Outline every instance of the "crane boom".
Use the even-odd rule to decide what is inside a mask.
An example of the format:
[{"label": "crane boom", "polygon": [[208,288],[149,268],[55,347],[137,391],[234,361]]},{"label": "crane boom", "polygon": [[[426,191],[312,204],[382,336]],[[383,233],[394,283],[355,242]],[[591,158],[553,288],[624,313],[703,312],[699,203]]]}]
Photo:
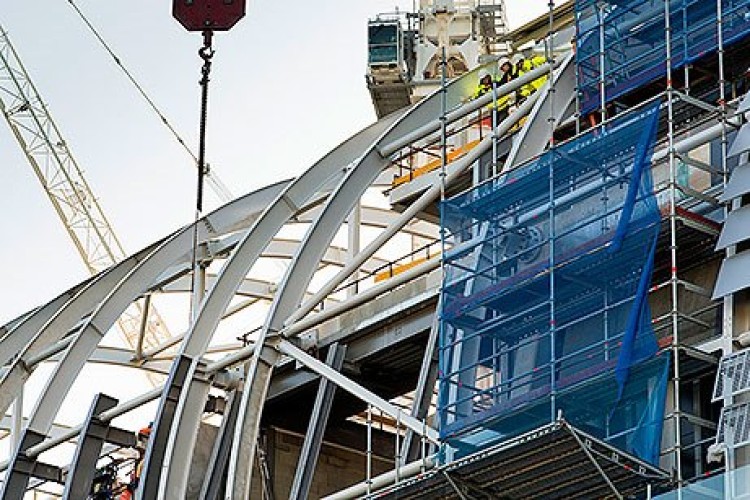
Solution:
[{"label": "crane boom", "polygon": [[[0,25],[0,109],[14,135],[89,271],[95,274],[122,260],[126,255],[122,245],[50,114],[4,29]],[[172,337],[155,308],[147,307],[145,321],[143,308],[137,303],[124,313],[119,322],[119,326],[126,341],[132,349],[156,347]]]}]

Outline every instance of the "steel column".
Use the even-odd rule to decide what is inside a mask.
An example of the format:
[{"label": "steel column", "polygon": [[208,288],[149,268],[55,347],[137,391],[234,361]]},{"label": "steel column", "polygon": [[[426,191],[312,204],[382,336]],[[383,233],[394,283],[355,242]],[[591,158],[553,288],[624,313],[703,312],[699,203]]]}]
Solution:
[{"label": "steel column", "polygon": [[[420,420],[425,420],[432,401],[433,392],[438,378],[438,367],[439,353],[438,344],[440,329],[440,312],[442,299],[438,299],[433,322],[425,348],[425,351],[415,392],[411,416]],[[400,453],[404,463],[414,460],[418,457],[420,450],[420,442],[414,440],[414,431],[408,428],[405,434]]]},{"label": "steel column", "polygon": [[44,435],[27,429],[24,433],[22,438],[16,455],[5,477],[2,492],[2,500],[23,500],[30,478],[34,476],[34,471],[37,465],[36,457],[29,456],[26,452],[32,447],[41,443],[44,441]]},{"label": "steel column", "polygon": [[182,355],[175,359],[172,371],[163,390],[161,402],[145,455],[140,485],[136,492],[136,499],[141,500],[152,500],[156,498],[161,474],[162,464],[165,458],[168,438],[172,423],[179,400],[180,395],[193,360],[186,356]]},{"label": "steel column", "polygon": [[203,484],[199,498],[202,500],[219,500],[223,490],[223,483],[227,470],[227,466],[231,449],[231,442],[239,410],[240,396],[240,392],[234,391],[229,395],[224,415],[209,462],[209,469]]},{"label": "steel column", "polygon": [[[304,500],[308,498],[324,435],[335,394],[336,386],[325,378],[321,377],[311,417],[302,447],[291,489],[290,498]],[[343,366],[347,347],[336,343],[330,346],[326,359],[326,365],[339,372]]]},{"label": "steel column", "polygon": [[63,500],[74,500],[88,498],[96,471],[96,465],[99,458],[109,430],[109,422],[101,420],[101,414],[105,411],[116,407],[118,400],[100,393],[96,397],[93,402],[91,408],[79,434],[75,455],[68,472],[63,496]]}]

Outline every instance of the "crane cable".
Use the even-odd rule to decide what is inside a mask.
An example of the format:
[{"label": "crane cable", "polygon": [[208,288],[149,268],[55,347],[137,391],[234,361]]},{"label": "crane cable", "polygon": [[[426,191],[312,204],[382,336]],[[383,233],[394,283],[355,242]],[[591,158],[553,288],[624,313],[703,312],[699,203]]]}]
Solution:
[{"label": "crane cable", "polygon": [[114,52],[98,31],[76,4],[73,0],[68,0],[69,3],[81,19],[113,59],[116,64],[122,71],[155,113],[181,146],[191,157],[197,166],[198,164],[198,158],[194,152],[190,149],[186,143],[152,99],[151,99],[142,86],[125,66],[120,59]]}]

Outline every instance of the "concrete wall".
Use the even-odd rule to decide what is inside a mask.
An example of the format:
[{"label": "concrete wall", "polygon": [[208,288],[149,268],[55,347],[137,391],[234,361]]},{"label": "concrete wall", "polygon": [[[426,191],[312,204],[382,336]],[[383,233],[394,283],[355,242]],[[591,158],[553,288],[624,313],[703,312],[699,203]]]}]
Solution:
[{"label": "concrete wall", "polygon": [[[310,493],[309,499],[317,499],[364,480],[366,467],[366,459],[363,452],[324,442],[318,462]],[[268,457],[268,465],[273,481],[274,498],[279,500],[288,498],[303,440],[303,436],[276,428],[266,430],[266,449]],[[373,476],[393,469],[393,461],[379,456],[373,456]],[[251,498],[262,499],[261,484],[257,479],[257,469],[256,471]]]}]

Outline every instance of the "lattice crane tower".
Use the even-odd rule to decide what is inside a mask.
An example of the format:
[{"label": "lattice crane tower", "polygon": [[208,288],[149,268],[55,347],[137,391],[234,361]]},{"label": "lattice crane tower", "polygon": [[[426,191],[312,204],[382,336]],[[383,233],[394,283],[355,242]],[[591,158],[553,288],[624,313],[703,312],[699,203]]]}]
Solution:
[{"label": "lattice crane tower", "polygon": [[[0,109],[33,170],[43,187],[90,273],[95,274],[109,267],[126,257],[123,247],[90,187],[13,46],[5,30],[0,25]],[[143,324],[144,307],[136,304],[125,312],[118,323],[125,340],[130,347],[140,352],[144,348],[156,347],[172,337],[155,307],[145,306],[146,320]]]}]

